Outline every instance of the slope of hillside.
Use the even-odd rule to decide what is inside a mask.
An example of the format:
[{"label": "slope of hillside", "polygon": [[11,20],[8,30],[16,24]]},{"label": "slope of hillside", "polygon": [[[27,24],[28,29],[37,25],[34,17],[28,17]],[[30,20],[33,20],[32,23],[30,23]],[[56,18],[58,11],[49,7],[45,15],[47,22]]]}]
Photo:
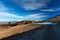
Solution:
[{"label": "slope of hillside", "polygon": [[43,20],[43,22],[60,22],[60,15],[56,15],[56,16]]},{"label": "slope of hillside", "polygon": [[33,25],[35,24],[27,24],[25,25],[19,25],[12,27],[7,28],[3,30],[0,30],[0,39],[3,38],[7,37],[20,33],[28,31],[39,27],[41,26],[38,24]]}]

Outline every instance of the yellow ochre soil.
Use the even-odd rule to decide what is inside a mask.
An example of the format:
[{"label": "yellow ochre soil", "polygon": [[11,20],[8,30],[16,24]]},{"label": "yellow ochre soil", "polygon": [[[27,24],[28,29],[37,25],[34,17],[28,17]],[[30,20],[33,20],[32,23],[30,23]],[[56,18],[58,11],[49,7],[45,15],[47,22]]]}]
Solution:
[{"label": "yellow ochre soil", "polygon": [[4,26],[0,27],[0,39],[7,37],[20,33],[28,31],[38,27],[40,27],[40,25],[38,24],[26,24],[24,25],[19,25],[11,27],[9,26],[2,27]]}]

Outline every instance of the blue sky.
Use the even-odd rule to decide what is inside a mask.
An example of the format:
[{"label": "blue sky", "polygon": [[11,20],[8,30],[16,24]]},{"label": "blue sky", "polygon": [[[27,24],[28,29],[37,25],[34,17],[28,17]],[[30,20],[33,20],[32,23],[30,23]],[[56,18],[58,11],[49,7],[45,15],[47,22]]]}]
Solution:
[{"label": "blue sky", "polygon": [[27,20],[43,20],[54,16],[60,14],[60,0],[0,0],[0,21],[14,21]]}]

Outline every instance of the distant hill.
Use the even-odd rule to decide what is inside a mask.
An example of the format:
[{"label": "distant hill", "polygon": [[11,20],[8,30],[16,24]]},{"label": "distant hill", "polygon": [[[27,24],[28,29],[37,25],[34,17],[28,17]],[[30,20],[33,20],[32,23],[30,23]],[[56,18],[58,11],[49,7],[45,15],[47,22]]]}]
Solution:
[{"label": "distant hill", "polygon": [[56,15],[56,16],[49,18],[45,20],[42,21],[44,22],[60,22],[60,15]]},{"label": "distant hill", "polygon": [[19,22],[22,24],[27,24],[32,23],[39,22],[39,20],[24,20]]},{"label": "distant hill", "polygon": [[18,25],[18,22],[0,22],[0,26],[14,26]]}]

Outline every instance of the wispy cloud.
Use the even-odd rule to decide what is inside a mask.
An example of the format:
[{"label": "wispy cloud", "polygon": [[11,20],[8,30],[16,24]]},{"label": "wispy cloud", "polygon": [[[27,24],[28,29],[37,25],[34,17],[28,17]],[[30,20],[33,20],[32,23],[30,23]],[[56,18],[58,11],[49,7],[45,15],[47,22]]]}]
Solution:
[{"label": "wispy cloud", "polygon": [[[34,10],[39,8],[43,8],[46,7],[47,4],[45,3],[49,1],[47,0],[37,0],[39,1],[35,0],[25,0],[27,1],[23,1],[22,4],[23,8],[27,10]],[[29,2],[30,2],[30,3],[29,4]]]},{"label": "wispy cloud", "polygon": [[18,18],[22,18],[24,17],[20,16],[7,12],[0,12],[0,16],[4,17],[3,16],[9,17]]},{"label": "wispy cloud", "polygon": [[58,11],[60,10],[60,8],[54,8],[56,9],[52,9],[40,10],[41,11],[49,12]]},{"label": "wispy cloud", "polygon": [[[7,8],[0,0],[0,21],[8,21],[6,20],[10,21],[19,20],[32,19],[39,19],[47,16],[43,15],[39,14],[41,13],[38,13],[34,14],[36,13],[24,16],[17,15],[12,13],[8,12],[10,8]],[[43,3],[39,3],[41,2],[37,3],[35,2],[38,0],[30,0],[32,1],[28,0],[22,1],[24,4],[23,3],[24,6],[22,7],[26,6],[27,6],[27,8],[25,7],[25,9],[29,10],[33,10],[41,7],[41,5],[46,5]],[[29,4],[25,3],[27,1],[32,3],[27,3]],[[47,0],[43,1],[45,2]],[[40,1],[42,2],[42,0]],[[16,0],[16,1],[17,1],[18,0]],[[28,9],[28,7],[29,7],[29,8]],[[13,10],[13,9],[12,8],[12,10]],[[14,12],[15,12],[15,11],[14,10]],[[7,18],[6,19],[6,17],[7,17]]]},{"label": "wispy cloud", "polygon": [[45,17],[48,17],[45,15],[41,15],[40,13],[38,14],[32,14],[25,17],[29,18],[33,18],[37,19]]},{"label": "wispy cloud", "polygon": [[[25,19],[28,19],[29,20],[30,19],[31,20],[31,19],[40,19],[40,18],[48,17],[44,15],[40,15],[39,13],[38,14],[30,14],[30,15],[26,15],[26,16],[19,16],[20,15],[13,14],[8,12],[0,12],[0,18],[1,20],[0,21],[4,21],[4,20],[11,20],[11,21],[14,21],[14,18],[15,18],[15,20],[25,20]],[[5,17],[8,17],[8,18],[5,18]],[[3,18],[4,17],[4,18]],[[10,19],[9,19],[10,18]]]},{"label": "wispy cloud", "polygon": [[39,8],[43,8],[47,6],[47,3],[51,0],[12,0],[17,3],[19,3],[17,4],[21,6],[26,10],[34,10]]},{"label": "wispy cloud", "polygon": [[40,13],[36,14],[32,14],[25,16],[21,16],[17,15],[7,12],[0,12],[0,16],[12,17],[15,18],[36,18],[47,17],[44,15],[40,15]]},{"label": "wispy cloud", "polygon": [[16,21],[24,19],[23,18],[23,16],[19,16],[11,13],[9,12],[0,12],[0,21]]}]

